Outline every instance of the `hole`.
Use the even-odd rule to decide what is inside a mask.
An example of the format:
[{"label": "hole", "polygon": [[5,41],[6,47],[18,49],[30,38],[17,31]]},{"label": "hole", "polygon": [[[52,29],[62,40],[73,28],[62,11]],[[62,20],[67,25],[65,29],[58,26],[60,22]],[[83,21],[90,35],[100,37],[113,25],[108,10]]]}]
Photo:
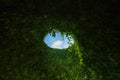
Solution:
[{"label": "hole", "polygon": [[72,37],[73,36],[62,34],[58,31],[54,32],[56,33],[50,33],[45,36],[44,41],[47,45],[48,46],[52,48],[63,49],[67,48],[73,45],[74,43],[74,41]]}]

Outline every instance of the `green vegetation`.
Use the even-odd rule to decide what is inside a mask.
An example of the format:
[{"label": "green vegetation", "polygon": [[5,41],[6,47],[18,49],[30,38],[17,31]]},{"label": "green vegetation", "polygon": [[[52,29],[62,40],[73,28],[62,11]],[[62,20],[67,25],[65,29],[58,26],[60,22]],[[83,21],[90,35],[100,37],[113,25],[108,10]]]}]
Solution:
[{"label": "green vegetation", "polygon": [[[110,7],[113,2],[109,1],[111,4],[105,1],[99,1],[93,0],[94,1],[80,0],[75,1],[67,0],[52,0],[53,3],[46,0],[42,3],[42,2],[35,0],[14,0],[11,3],[10,0],[7,0],[8,2],[1,0],[0,2],[1,6],[0,13],[0,32],[1,36],[0,37],[1,42],[0,49],[0,80],[120,80],[120,60],[119,55],[120,57],[119,46],[119,39],[117,35],[119,34],[117,27],[119,27],[119,22],[117,14],[114,16],[116,11],[119,11],[116,6]],[[75,39],[75,44],[67,49],[54,49],[47,47],[43,40],[45,36],[54,29],[59,30],[62,34],[71,35]],[[55,33],[53,30],[53,34]]]}]

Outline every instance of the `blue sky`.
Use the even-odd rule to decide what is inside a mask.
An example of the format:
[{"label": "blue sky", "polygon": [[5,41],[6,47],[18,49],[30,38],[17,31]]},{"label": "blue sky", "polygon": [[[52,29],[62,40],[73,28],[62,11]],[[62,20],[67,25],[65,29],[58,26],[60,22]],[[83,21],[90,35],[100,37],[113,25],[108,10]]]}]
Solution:
[{"label": "blue sky", "polygon": [[[59,33],[61,32],[56,32],[56,36],[54,38],[53,36],[49,34],[44,38],[44,42],[50,47],[52,48],[56,48],[60,49],[67,48],[71,45],[67,43],[70,42],[69,41],[67,37],[66,36],[66,35],[63,36]],[[74,41],[72,38],[69,39],[71,40],[70,43],[72,43],[73,45]],[[69,37],[70,37],[70,36],[69,35]]]}]

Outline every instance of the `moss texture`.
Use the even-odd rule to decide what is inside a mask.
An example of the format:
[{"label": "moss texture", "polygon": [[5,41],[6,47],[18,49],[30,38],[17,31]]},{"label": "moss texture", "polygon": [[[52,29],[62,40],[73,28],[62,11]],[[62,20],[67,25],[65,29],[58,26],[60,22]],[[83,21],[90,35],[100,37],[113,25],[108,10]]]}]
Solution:
[{"label": "moss texture", "polygon": [[[11,0],[13,1],[7,0],[1,0],[0,3],[0,43],[1,41],[0,48],[0,80],[120,80],[120,65],[119,37],[120,32],[119,30],[120,22],[119,24],[120,18],[120,11],[119,7],[118,0],[91,0],[93,1],[87,0]],[[54,28],[60,31],[64,34],[72,34],[75,40],[75,45],[65,50],[54,49],[47,47],[43,40],[46,34],[50,33]]]}]

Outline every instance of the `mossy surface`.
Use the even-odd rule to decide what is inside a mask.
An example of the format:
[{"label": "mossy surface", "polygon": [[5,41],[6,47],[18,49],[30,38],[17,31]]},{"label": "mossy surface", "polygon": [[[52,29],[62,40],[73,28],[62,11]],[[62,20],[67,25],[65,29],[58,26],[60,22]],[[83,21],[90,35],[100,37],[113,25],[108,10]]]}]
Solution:
[{"label": "mossy surface", "polygon": [[[86,0],[78,0],[74,1],[70,0],[31,0],[1,0],[0,3],[0,80],[120,80],[120,65],[119,36],[120,32],[119,30],[120,22],[119,24],[120,18],[120,11],[119,7],[118,0],[111,0],[107,1],[99,0],[94,0],[90,1]],[[45,36],[54,29],[56,29],[62,33],[68,35],[72,35],[75,41],[74,45],[67,49],[59,50],[61,49],[54,49],[47,47],[43,40]]]}]

